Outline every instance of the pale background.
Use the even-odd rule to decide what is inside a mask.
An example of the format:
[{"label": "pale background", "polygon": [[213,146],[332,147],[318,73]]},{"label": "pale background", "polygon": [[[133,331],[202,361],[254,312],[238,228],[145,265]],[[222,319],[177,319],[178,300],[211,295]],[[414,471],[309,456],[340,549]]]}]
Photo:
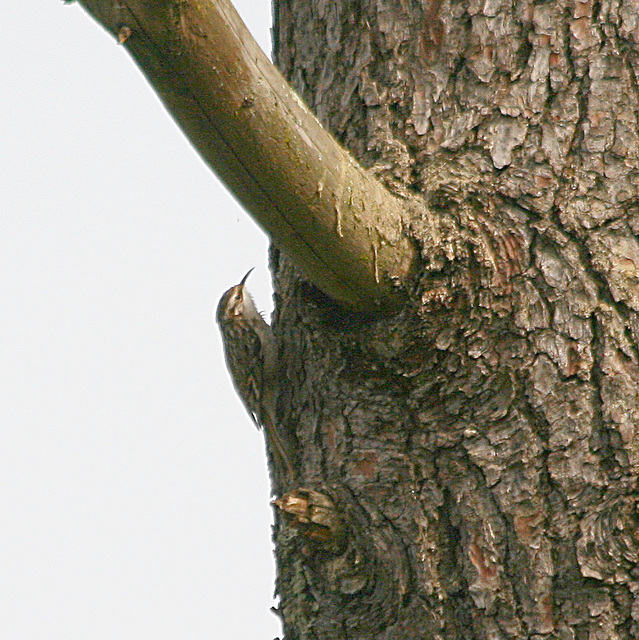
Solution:
[{"label": "pale background", "polygon": [[[251,267],[257,267],[249,282],[261,308],[271,309],[265,238],[198,158],[124,51],[76,5],[64,6],[56,0],[22,0],[4,3],[0,60],[0,637],[7,640],[196,640],[200,639],[267,640],[281,633],[278,620],[271,612],[274,573],[271,544],[269,494],[262,442],[234,394],[222,360],[221,341],[212,317],[219,296]],[[270,51],[270,9],[268,0],[238,0],[235,4],[264,49]]]}]

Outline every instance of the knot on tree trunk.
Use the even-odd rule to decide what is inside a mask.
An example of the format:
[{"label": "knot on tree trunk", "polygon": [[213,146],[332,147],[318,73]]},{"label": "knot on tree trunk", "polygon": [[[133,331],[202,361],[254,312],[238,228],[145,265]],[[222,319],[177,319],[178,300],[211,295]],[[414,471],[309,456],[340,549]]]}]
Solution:
[{"label": "knot on tree trunk", "polygon": [[636,495],[613,497],[605,500],[595,512],[587,514],[580,522],[581,535],[576,544],[578,561],[582,575],[609,583],[628,583],[639,578],[637,567],[639,560],[639,512]]},{"label": "knot on tree trunk", "polygon": [[353,637],[366,636],[392,626],[397,620],[411,581],[405,544],[382,513],[371,504],[365,503],[344,488],[332,487],[330,497],[327,492],[303,488],[285,494],[273,503],[285,514],[286,525],[296,532],[289,540],[288,554],[297,555],[297,562],[288,564],[297,566],[297,575],[282,575],[283,580],[305,580],[304,598],[308,600],[304,608],[315,607],[332,611],[332,618],[338,628],[348,626]]}]

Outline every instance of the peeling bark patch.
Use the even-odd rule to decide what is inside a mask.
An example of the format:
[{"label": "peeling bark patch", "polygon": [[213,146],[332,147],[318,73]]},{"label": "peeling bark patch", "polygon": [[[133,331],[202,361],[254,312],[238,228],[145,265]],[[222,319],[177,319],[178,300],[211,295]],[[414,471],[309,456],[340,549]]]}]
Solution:
[{"label": "peeling bark patch", "polygon": [[273,504],[290,517],[295,526],[307,537],[324,545],[336,546],[343,532],[343,524],[335,505],[330,497],[320,492],[304,488],[300,488],[285,494],[280,498],[273,501]]},{"label": "peeling bark patch", "polygon": [[605,275],[611,287],[612,294],[616,301],[623,301],[636,311],[639,311],[639,240],[630,230],[620,225],[615,225],[594,232],[589,236],[588,247],[591,252],[594,266]]},{"label": "peeling bark patch", "polygon": [[527,122],[516,119],[502,117],[488,125],[483,131],[483,135],[486,139],[494,166],[498,169],[502,169],[511,164],[513,150],[522,145],[525,139],[528,128]]},{"label": "peeling bark patch", "polygon": [[[481,547],[478,543],[478,538],[469,545],[468,550],[469,560],[476,569],[478,578],[477,587],[476,591],[487,590],[493,590],[498,586],[497,574],[498,576],[497,565],[491,557]],[[482,608],[485,608],[485,599],[476,600],[476,604]]]}]

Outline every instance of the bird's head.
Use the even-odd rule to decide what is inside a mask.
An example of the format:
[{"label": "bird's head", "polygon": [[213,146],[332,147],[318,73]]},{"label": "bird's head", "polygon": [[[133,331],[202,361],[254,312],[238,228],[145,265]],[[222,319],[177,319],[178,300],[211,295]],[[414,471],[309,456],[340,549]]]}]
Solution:
[{"label": "bird's head", "polygon": [[216,316],[218,323],[228,322],[246,316],[245,312],[249,307],[253,305],[250,295],[245,287],[246,280],[253,270],[252,267],[242,279],[240,283],[227,290],[222,296],[218,305]]}]

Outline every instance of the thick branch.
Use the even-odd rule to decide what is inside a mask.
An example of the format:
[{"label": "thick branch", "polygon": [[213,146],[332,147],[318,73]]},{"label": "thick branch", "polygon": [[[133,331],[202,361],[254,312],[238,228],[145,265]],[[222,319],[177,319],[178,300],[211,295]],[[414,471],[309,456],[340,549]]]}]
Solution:
[{"label": "thick branch", "polygon": [[318,287],[341,303],[365,312],[396,307],[401,301],[396,285],[406,278],[414,258],[414,249],[403,233],[403,218],[407,203],[391,194],[370,175],[325,131],[262,52],[228,0],[187,1],[163,0],[80,0],[86,9],[126,46],[203,159],[218,173],[230,190],[273,239]]}]

